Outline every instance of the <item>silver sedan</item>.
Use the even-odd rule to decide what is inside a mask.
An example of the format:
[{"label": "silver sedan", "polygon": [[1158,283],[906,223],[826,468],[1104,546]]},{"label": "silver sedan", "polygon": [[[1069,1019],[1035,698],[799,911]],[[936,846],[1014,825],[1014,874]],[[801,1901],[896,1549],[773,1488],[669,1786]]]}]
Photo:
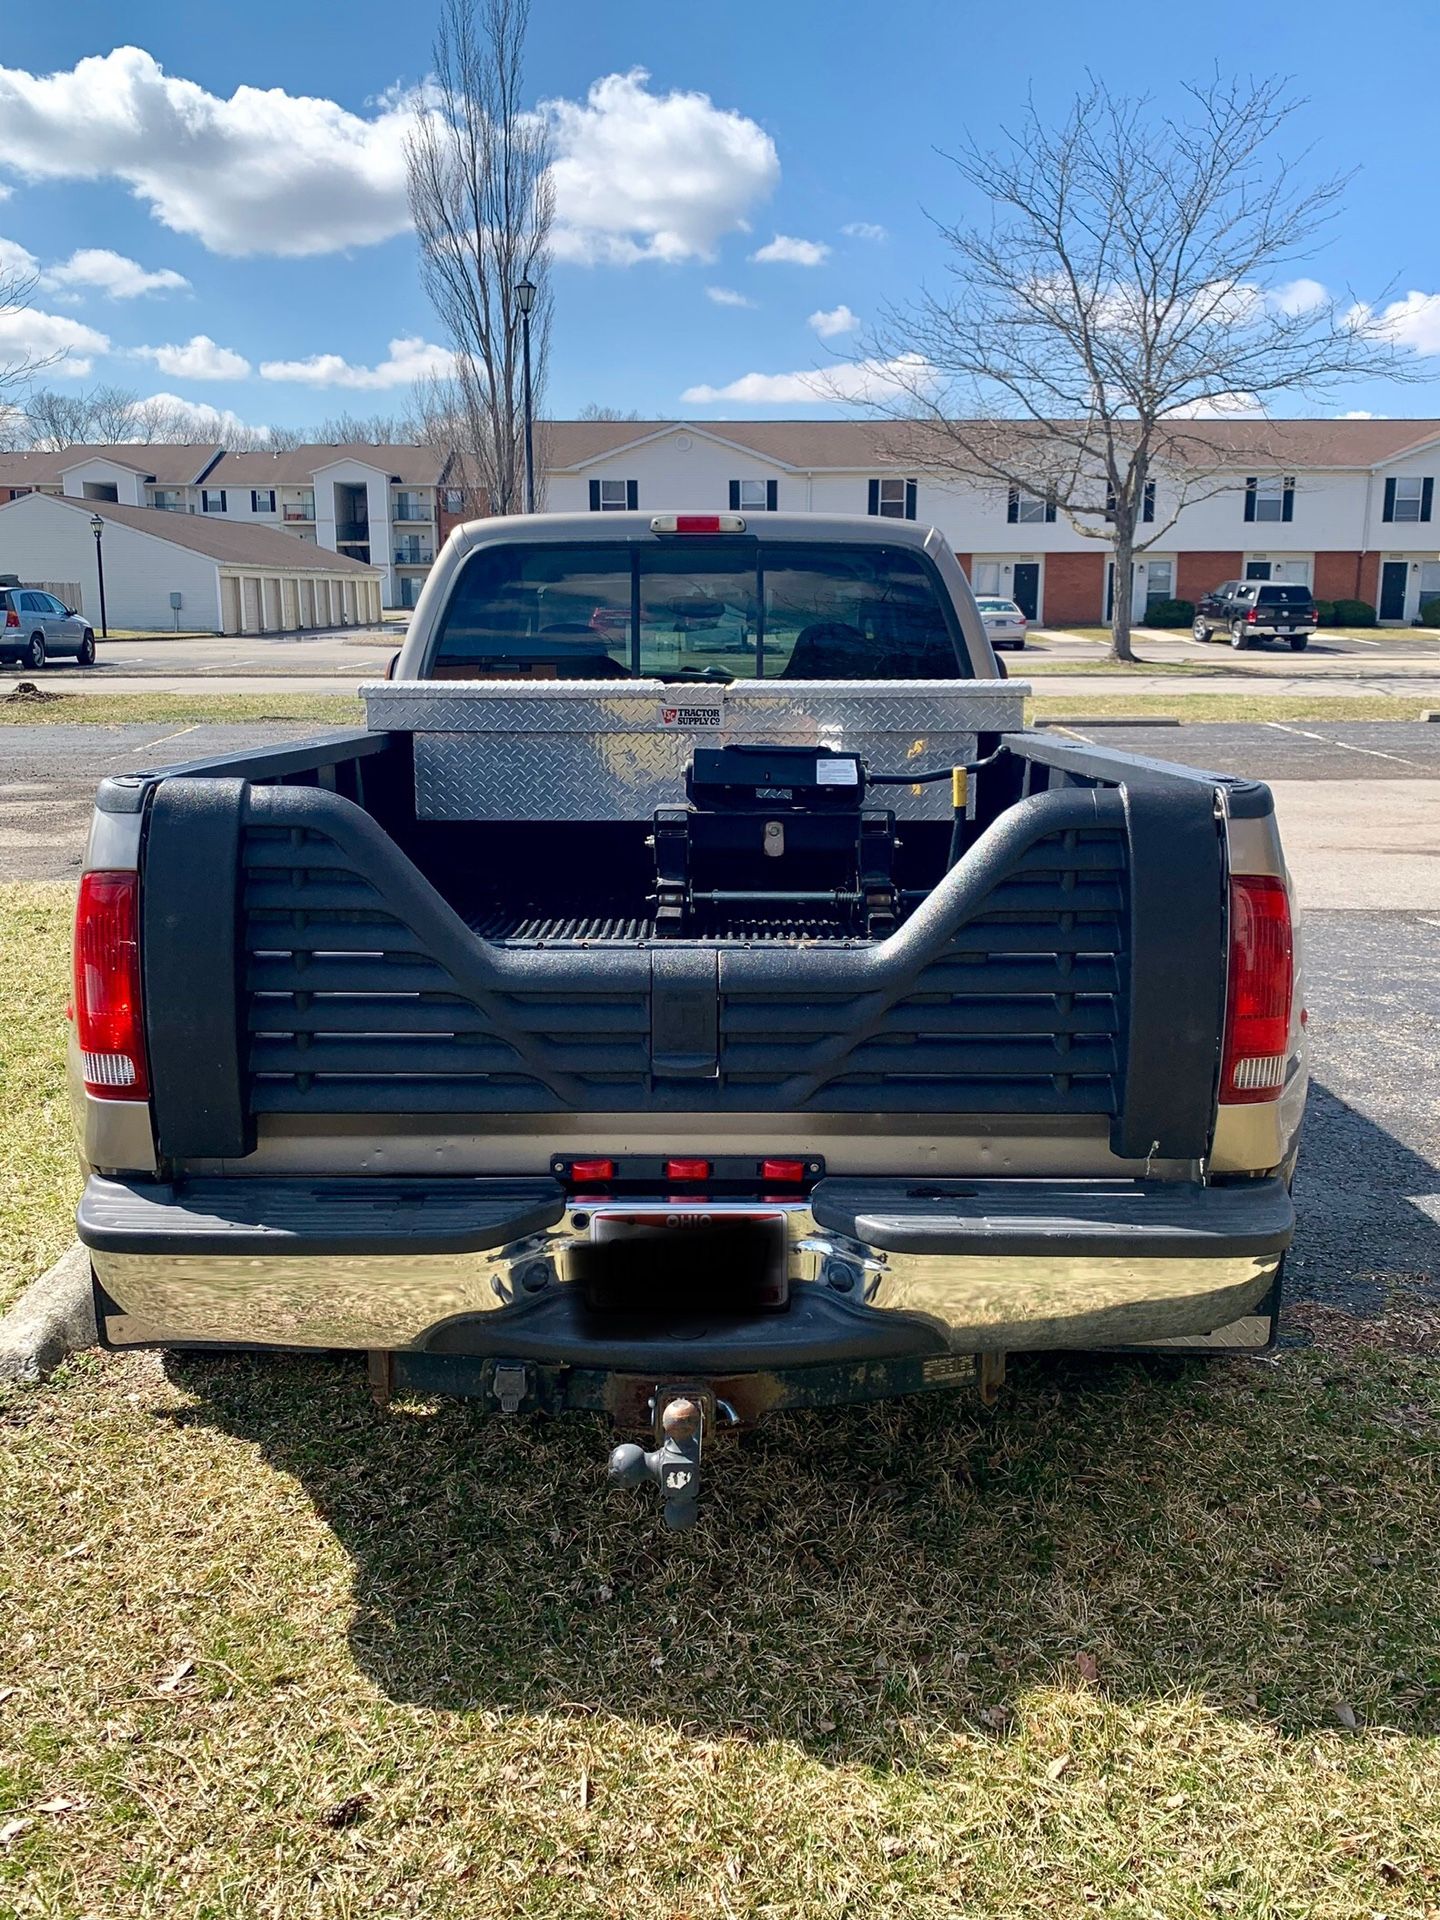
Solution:
[{"label": "silver sedan", "polygon": [[1016,603],[1010,600],[989,596],[979,596],[977,603],[987,635],[993,647],[1012,646],[1021,649],[1025,647],[1028,628],[1027,617]]}]

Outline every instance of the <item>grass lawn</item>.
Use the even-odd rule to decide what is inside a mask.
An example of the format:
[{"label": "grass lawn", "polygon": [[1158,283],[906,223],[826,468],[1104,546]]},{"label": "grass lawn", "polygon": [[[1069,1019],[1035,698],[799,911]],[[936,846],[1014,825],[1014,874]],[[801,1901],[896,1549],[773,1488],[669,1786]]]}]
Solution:
[{"label": "grass lawn", "polygon": [[313,720],[328,727],[363,724],[365,709],[357,697],[348,693],[324,694],[135,693],[131,694],[68,694],[53,692],[41,700],[0,697],[0,725],[153,723],[157,725],[171,724]]},{"label": "grass lawn", "polygon": [[1027,715],[1031,720],[1058,714],[1101,717],[1121,715],[1173,716],[1190,723],[1252,724],[1263,721],[1328,720],[1336,722],[1367,720],[1414,721],[1431,708],[1426,700],[1393,698],[1385,695],[1260,695],[1200,692],[1191,689],[1175,694],[1038,695],[1027,702]]},{"label": "grass lawn", "polygon": [[[48,1385],[0,1396],[0,1913],[220,1920],[447,1920],[613,1916],[618,1920],[930,1920],[1031,1915],[1329,1920],[1433,1914],[1440,1903],[1440,1586],[1435,1579],[1440,1330],[1397,1298],[1378,1322],[1311,1315],[1321,1346],[1268,1363],[1034,1362],[1020,1365],[995,1415],[962,1397],[776,1422],[745,1449],[713,1448],[700,1526],[667,1537],[652,1504],[601,1486],[607,1434],[593,1418],[505,1422],[455,1402],[373,1410],[358,1361],[332,1358],[82,1357]],[[8,887],[1,899],[12,1016],[1,1026],[9,1271],[28,1273],[64,1241],[70,1185],[59,1110],[66,889]]]},{"label": "grass lawn", "polygon": [[[0,885],[0,974],[5,980],[5,1009],[0,1031],[0,1166],[5,1170],[0,1196],[0,1311],[71,1242],[80,1178],[73,1146],[63,1070],[66,1029],[64,1012],[69,993],[69,953],[72,893],[65,885]],[[0,1645],[4,1644],[3,1602],[0,1598]],[[0,1570],[0,1596],[6,1583]]]}]

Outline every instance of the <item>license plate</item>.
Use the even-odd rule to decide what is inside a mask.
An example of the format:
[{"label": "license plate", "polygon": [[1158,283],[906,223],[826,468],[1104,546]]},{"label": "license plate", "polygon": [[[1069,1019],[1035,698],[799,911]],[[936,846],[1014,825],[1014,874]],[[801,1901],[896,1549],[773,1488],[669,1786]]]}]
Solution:
[{"label": "license plate", "polygon": [[786,1213],[775,1209],[709,1209],[699,1205],[629,1207],[617,1206],[592,1210],[589,1245],[574,1249],[574,1267],[592,1308],[641,1311],[662,1305],[667,1314],[784,1308],[788,1302],[788,1238]]}]

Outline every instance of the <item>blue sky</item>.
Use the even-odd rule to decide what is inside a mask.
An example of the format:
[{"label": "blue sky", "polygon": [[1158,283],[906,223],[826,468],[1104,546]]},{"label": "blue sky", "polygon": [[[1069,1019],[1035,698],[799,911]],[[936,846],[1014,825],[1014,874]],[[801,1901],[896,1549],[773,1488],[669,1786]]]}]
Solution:
[{"label": "blue sky", "polygon": [[[549,410],[565,415],[592,401],[653,415],[824,414],[793,381],[852,348],[881,302],[938,279],[944,255],[928,218],[974,211],[939,151],[968,133],[999,137],[1031,93],[1058,117],[1090,65],[1117,87],[1178,103],[1180,82],[1210,67],[1289,75],[1310,103],[1289,136],[1297,164],[1315,173],[1359,169],[1326,247],[1299,271],[1364,298],[1418,296],[1407,324],[1412,343],[1440,353],[1440,238],[1434,216],[1440,169],[1424,78],[1440,65],[1440,8],[1388,0],[1377,31],[1358,31],[1354,7],[1211,4],[1202,13],[1118,0],[1104,13],[1038,0],[1022,11],[913,0],[901,10],[843,0],[781,0],[767,8],[534,0],[529,73],[534,97],[554,100],[566,169]],[[399,209],[397,92],[424,79],[433,22],[432,2],[245,0],[243,5],[66,2],[7,9],[0,55],[0,267],[33,262],[43,276],[27,326],[38,345],[69,345],[69,359],[43,377],[62,386],[112,381],[258,420],[303,425],[336,410],[390,411],[443,340],[419,288]],[[1313,411],[1440,416],[1440,356],[1423,385],[1351,387]]]}]

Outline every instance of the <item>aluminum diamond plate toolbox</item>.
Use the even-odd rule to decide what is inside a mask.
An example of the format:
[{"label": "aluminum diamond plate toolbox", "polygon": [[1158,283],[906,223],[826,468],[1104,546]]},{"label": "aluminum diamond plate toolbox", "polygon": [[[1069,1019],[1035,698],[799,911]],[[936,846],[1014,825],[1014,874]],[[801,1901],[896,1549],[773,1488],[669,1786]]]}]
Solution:
[{"label": "aluminum diamond plate toolbox", "polygon": [[[932,768],[974,757],[977,732],[1015,731],[1023,726],[1023,682],[942,681],[685,684],[633,681],[598,689],[595,682],[389,682],[362,686],[370,729],[413,733],[417,815],[430,820],[650,819],[656,807],[683,800],[685,773],[697,745],[774,741],[842,747],[858,754],[877,772],[902,771],[908,764]],[[949,817],[948,786],[889,789],[886,799],[901,818]]]}]

